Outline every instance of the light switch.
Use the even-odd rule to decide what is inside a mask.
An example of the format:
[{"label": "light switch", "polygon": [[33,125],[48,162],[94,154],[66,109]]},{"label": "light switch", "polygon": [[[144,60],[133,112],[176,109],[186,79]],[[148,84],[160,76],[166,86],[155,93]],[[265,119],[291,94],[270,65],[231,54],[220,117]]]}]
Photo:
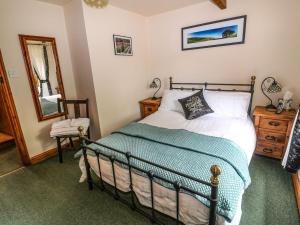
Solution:
[{"label": "light switch", "polygon": [[12,70],[8,70],[8,74],[10,78],[13,78],[18,77],[17,73],[15,69],[10,69]]}]

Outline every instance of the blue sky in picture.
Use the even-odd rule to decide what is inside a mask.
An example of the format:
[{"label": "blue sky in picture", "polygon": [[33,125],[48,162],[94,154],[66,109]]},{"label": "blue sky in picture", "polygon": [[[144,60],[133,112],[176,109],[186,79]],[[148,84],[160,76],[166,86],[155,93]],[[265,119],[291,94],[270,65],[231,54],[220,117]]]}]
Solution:
[{"label": "blue sky in picture", "polygon": [[238,25],[232,25],[234,26],[230,26],[219,28],[213,29],[202,31],[201,31],[190,33],[188,35],[189,38],[193,37],[202,38],[214,38],[219,39],[217,38],[222,38],[222,35],[224,31],[228,30],[235,31],[233,32],[237,33],[238,27]]}]

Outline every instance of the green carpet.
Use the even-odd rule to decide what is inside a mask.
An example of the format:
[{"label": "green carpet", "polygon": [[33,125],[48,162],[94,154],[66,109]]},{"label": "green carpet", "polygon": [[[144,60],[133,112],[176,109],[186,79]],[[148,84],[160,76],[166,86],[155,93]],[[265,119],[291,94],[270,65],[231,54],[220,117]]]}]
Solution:
[{"label": "green carpet", "polygon": [[[76,161],[72,159],[73,152],[65,152],[65,164],[59,164],[57,158],[50,159],[43,163],[16,172],[16,173],[0,178],[0,225],[69,225],[83,224],[124,225],[128,224],[133,225],[142,225],[151,224],[148,219],[133,211],[128,207],[119,202],[114,200],[107,194],[100,191],[88,191],[86,183],[82,184],[78,183],[80,172]],[[252,184],[247,190],[243,199],[243,213],[241,225],[298,225],[299,222],[291,179],[289,174],[282,170],[279,162],[274,160],[258,157],[254,157],[250,168],[252,180]]]},{"label": "green carpet", "polygon": [[19,156],[17,147],[14,145],[6,145],[2,144],[4,145],[0,145],[0,176],[6,174],[22,167],[23,167],[23,165]]}]

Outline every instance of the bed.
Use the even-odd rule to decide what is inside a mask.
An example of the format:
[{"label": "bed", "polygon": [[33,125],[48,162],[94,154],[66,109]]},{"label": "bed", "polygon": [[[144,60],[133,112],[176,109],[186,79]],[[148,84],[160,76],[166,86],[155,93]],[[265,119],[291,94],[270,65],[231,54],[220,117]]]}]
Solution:
[{"label": "bed", "polygon": [[[81,181],[86,178],[90,189],[97,185],[101,190],[111,191],[107,186],[112,187],[115,198],[129,205],[137,211],[148,217],[153,222],[163,224],[157,215],[161,213],[174,219],[176,224],[238,225],[242,214],[241,207],[243,192],[251,182],[248,169],[255,147],[256,141],[255,129],[249,115],[253,98],[255,78],[253,76],[250,84],[182,83],[174,83],[170,78],[170,90],[178,90],[198,91],[202,85],[208,91],[250,93],[249,105],[246,118],[226,117],[214,114],[209,114],[193,120],[186,120],[182,113],[170,110],[166,110],[162,107],[155,113],[138,122],[130,125],[96,142],[87,139],[81,135],[81,141],[83,155],[80,160],[80,167],[83,173]],[[132,198],[128,201],[120,198],[120,193],[128,193]],[[211,86],[235,86],[235,89],[209,88]],[[149,208],[151,213],[145,212],[144,208]],[[96,175],[92,176],[91,171]]]}]

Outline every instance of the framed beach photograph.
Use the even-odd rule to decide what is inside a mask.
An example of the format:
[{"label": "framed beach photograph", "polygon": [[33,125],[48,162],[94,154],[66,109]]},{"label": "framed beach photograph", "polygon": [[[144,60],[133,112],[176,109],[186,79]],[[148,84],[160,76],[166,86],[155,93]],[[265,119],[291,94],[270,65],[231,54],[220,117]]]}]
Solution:
[{"label": "framed beach photograph", "polygon": [[132,38],[130,37],[123,36],[117,35],[113,35],[114,46],[115,54],[116,55],[127,56],[131,56],[133,55],[132,48]]},{"label": "framed beach photograph", "polygon": [[239,44],[243,44],[245,41],[246,24],[247,16],[246,15],[242,16],[216,21],[197,25],[182,28],[182,50],[189,50],[196,49],[213,47],[231,45]]}]

